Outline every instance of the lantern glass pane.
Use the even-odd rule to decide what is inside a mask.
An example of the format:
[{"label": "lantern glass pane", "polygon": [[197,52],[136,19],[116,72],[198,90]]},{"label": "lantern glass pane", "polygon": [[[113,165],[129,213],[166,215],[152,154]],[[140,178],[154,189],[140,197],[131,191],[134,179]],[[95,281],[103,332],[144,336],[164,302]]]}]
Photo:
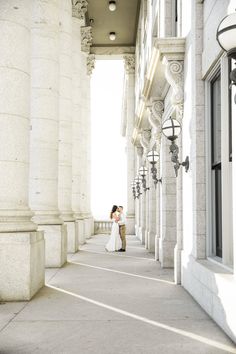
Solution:
[{"label": "lantern glass pane", "polygon": [[165,121],[162,126],[162,131],[164,135],[168,138],[174,137],[178,137],[181,132],[181,126],[179,122],[175,119],[170,117],[170,118]]},{"label": "lantern glass pane", "polygon": [[217,31],[217,38],[220,45],[225,51],[228,51],[232,49],[236,48],[236,44],[235,40],[236,36],[236,13],[232,13],[224,18],[219,25]]},{"label": "lantern glass pane", "polygon": [[159,154],[156,152],[158,151],[152,150],[147,154],[147,158],[150,163],[155,163],[157,162],[159,158]]},{"label": "lantern glass pane", "polygon": [[142,176],[146,176],[147,174],[147,168],[144,166],[143,166],[139,168],[139,174]]}]

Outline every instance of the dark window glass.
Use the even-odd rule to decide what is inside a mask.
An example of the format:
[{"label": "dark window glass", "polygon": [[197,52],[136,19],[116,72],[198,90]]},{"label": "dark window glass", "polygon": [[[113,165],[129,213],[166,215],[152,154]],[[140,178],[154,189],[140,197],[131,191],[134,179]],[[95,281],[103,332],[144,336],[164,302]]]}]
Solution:
[{"label": "dark window glass", "polygon": [[213,196],[212,200],[213,220],[213,229],[215,240],[215,248],[216,256],[222,257],[222,199],[221,195],[222,193],[221,170],[221,83],[220,74],[218,74],[216,78],[212,81],[211,86],[211,144],[212,148],[211,157],[212,181],[212,192]]}]

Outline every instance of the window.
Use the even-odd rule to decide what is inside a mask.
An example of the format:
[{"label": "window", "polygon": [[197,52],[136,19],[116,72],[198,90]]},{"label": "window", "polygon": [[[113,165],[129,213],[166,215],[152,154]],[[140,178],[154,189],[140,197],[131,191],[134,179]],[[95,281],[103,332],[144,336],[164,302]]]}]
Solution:
[{"label": "window", "polygon": [[211,82],[211,171],[212,199],[212,217],[214,245],[215,250],[214,254],[222,259],[222,187],[221,164],[221,77],[219,73]]}]

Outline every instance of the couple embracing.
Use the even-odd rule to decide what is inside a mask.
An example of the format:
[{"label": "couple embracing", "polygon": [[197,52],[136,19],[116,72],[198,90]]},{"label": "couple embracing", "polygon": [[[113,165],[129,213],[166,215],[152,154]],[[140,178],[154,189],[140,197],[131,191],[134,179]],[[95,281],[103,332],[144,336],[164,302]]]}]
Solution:
[{"label": "couple embracing", "polygon": [[106,251],[111,252],[117,251],[121,252],[125,252],[126,250],[126,234],[125,221],[125,217],[123,212],[123,208],[124,207],[120,206],[113,205],[110,215],[111,220],[113,221],[112,226],[110,238],[108,242],[105,247]]}]

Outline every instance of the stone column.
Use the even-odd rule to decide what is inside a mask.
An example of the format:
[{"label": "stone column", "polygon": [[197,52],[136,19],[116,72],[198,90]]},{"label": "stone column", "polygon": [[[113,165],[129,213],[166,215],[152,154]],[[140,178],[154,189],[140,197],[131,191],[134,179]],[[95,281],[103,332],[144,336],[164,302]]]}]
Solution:
[{"label": "stone column", "polygon": [[[140,233],[141,227],[141,199],[140,197],[135,199],[135,234],[141,241],[142,239],[142,233]],[[138,171],[141,166],[142,157],[143,153],[143,149],[140,145],[136,146],[137,160],[137,164],[136,162],[137,167],[136,170]]]},{"label": "stone column", "polygon": [[135,56],[132,54],[124,55],[125,67],[126,78],[127,110],[126,136],[127,162],[127,198],[126,229],[127,234],[135,234],[134,217],[135,210],[134,209],[134,201],[132,193],[131,184],[134,179],[135,168],[134,155],[134,146],[131,140],[134,126],[135,110]]},{"label": "stone column", "polygon": [[[91,111],[90,107],[91,103],[91,87],[90,89],[91,78],[92,72],[95,67],[95,55],[90,53],[87,57],[87,64],[86,62],[87,68],[87,93],[86,97],[87,101],[86,105],[87,109],[86,111],[87,131],[86,137],[87,139],[87,176],[91,176]],[[87,208],[89,216],[90,229],[89,232],[90,236],[94,235],[94,219],[92,215],[91,208],[91,181],[90,177],[88,178],[87,179]]]},{"label": "stone column", "polygon": [[[146,224],[145,233],[145,248],[148,249],[149,249],[149,241],[150,241],[149,237],[150,229],[149,230],[150,224],[149,222],[150,218],[150,200],[151,198],[150,193],[150,189],[145,192],[143,189],[143,193],[145,193],[146,201],[146,215],[145,226]],[[147,183],[148,187],[149,185],[149,173],[146,177]]]},{"label": "stone column", "polygon": [[[142,210],[141,208],[142,214],[142,243],[146,245],[145,246],[147,249],[148,235],[148,231],[149,221],[148,223],[149,217],[149,207],[148,209],[149,203],[148,204],[149,196],[149,191],[144,192],[143,190],[142,195]],[[151,135],[150,130],[143,130],[141,134],[140,135],[140,144],[142,145],[143,149],[143,154],[142,165],[145,166],[146,164],[146,157],[149,150],[149,146]]]},{"label": "stone column", "polygon": [[29,0],[10,0],[0,2],[0,28],[1,32],[0,43],[0,75],[1,79],[0,94],[0,120],[1,124],[0,137],[0,174],[1,178],[0,191],[0,301],[22,301],[29,300],[44,284],[44,240],[42,231],[36,231],[37,227],[31,220],[33,214],[29,208],[28,198],[29,168],[30,94],[30,20],[31,12]]},{"label": "stone column", "polygon": [[169,148],[169,141],[166,139],[162,139],[162,183],[161,206],[161,236],[159,242],[159,260],[162,267],[170,268],[174,267],[174,249],[176,245],[176,183],[176,179],[173,164],[170,159]]},{"label": "stone column", "polygon": [[87,2],[80,0],[81,1],[72,0],[72,12],[73,16],[72,21],[72,68],[73,72],[72,79],[72,89],[73,93],[72,98],[73,109],[72,120],[72,207],[76,221],[78,240],[79,244],[83,244],[85,242],[84,225],[82,210],[82,199],[83,195],[82,174],[83,168],[82,164],[83,154],[83,147],[82,143],[83,129],[82,106],[82,59],[83,55],[81,49],[81,26],[84,26],[84,16],[87,9]]},{"label": "stone column", "polygon": [[[136,236],[140,239],[140,242],[142,239],[142,234],[141,229],[142,231],[141,224],[142,226],[141,213],[141,200],[140,195],[139,197],[135,199],[135,214],[136,218],[135,231]],[[137,147],[136,145],[137,158],[136,169],[137,173],[136,176],[138,175],[138,171],[141,166],[142,162],[143,150],[142,146],[138,145]]]},{"label": "stone column", "polygon": [[58,93],[59,89],[59,3],[55,0],[32,0],[31,52],[31,126],[30,149],[30,186],[29,191],[30,205],[35,214],[34,221],[39,225],[38,229],[44,231],[46,246],[46,266],[51,267],[60,267],[66,262],[67,242],[66,227],[59,215],[58,204],[58,149],[59,127],[59,97]]},{"label": "stone column", "polygon": [[81,180],[80,189],[82,193],[81,198],[81,217],[83,218],[84,230],[84,240],[91,238],[91,225],[93,221],[90,208],[90,166],[91,162],[90,151],[90,138],[91,140],[90,133],[90,79],[90,75],[94,66],[95,57],[89,55],[90,49],[92,42],[92,35],[90,26],[82,26],[81,29],[81,48],[82,52],[81,61],[81,104],[82,112],[81,117],[82,123],[81,127],[82,127],[80,138],[81,138],[81,146],[82,150],[81,159]]},{"label": "stone column", "polygon": [[[182,124],[183,111],[184,93],[183,89],[184,77],[184,60],[174,60],[171,58],[165,57],[163,61],[166,66],[165,75],[167,80],[171,86],[173,91],[171,99],[172,106],[174,106],[176,113],[176,119]],[[182,183],[182,168],[180,168],[178,172],[178,176],[176,182],[176,245],[174,251],[174,270],[175,282],[180,285],[181,281],[181,254],[183,246],[182,244],[183,234],[182,216],[183,212],[183,205],[182,198],[183,192]],[[182,133],[178,139],[179,155],[179,159],[182,163]]]},{"label": "stone column", "polygon": [[156,228],[156,190],[154,182],[152,178],[151,171],[151,166],[149,166],[148,171],[149,182],[147,184],[150,189],[149,192],[149,206],[148,233],[148,250],[151,252],[155,252],[155,248]]},{"label": "stone column", "polygon": [[60,215],[67,227],[67,251],[73,253],[78,251],[78,240],[77,229],[72,209],[72,129],[72,13],[71,0],[60,0],[59,3],[60,8],[59,19],[60,24],[59,41],[59,47],[60,51],[59,62],[60,75],[59,80],[59,163],[58,186],[58,206],[60,211]]},{"label": "stone column", "polygon": [[[155,259],[158,260],[159,258],[159,246],[160,228],[159,230],[160,218],[159,214],[160,212],[160,182],[155,186],[150,175],[150,206],[149,229],[149,250],[155,252]],[[149,122],[152,128],[152,139],[155,143],[155,150],[160,154],[161,127],[162,118],[164,107],[163,101],[158,99],[152,99],[148,106],[149,110]],[[160,161],[158,161],[156,165],[157,171],[157,178],[160,179]]]}]

